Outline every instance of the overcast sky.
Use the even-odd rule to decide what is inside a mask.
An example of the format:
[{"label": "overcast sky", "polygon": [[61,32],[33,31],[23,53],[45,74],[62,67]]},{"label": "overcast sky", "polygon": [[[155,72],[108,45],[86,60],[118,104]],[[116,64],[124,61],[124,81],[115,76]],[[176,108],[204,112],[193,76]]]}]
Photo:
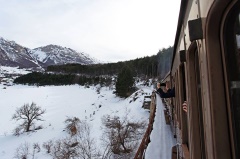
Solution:
[{"label": "overcast sky", "polygon": [[50,44],[60,45],[65,47],[69,47],[80,52],[84,52],[102,61],[106,61],[113,62],[127,60],[157,54],[158,50],[166,47],[173,46],[176,32],[180,4],[180,0],[0,0],[1,7],[0,12],[0,36],[8,40],[12,40],[22,45],[32,49],[38,47]]}]

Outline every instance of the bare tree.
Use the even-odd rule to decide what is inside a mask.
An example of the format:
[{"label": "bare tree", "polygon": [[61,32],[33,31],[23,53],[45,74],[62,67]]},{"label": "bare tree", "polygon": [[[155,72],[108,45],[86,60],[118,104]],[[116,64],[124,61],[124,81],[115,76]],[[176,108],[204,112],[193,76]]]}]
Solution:
[{"label": "bare tree", "polygon": [[33,130],[35,130],[35,125],[35,121],[44,121],[41,118],[42,114],[46,113],[45,112],[45,110],[41,109],[41,107],[35,105],[37,104],[33,103],[31,105],[27,104],[25,104],[21,107],[16,109],[16,111],[15,113],[12,117],[13,120],[19,121],[19,120],[23,122],[20,125],[16,127],[15,131],[15,135],[19,135],[21,131],[26,132],[28,132],[32,130],[32,129],[30,128],[34,128]]},{"label": "bare tree", "polygon": [[99,153],[98,150],[97,150],[95,142],[96,142],[94,138],[91,137],[91,128],[89,124],[83,121],[81,121],[80,126],[80,128],[77,134],[77,141],[80,143],[77,145],[78,149],[79,157],[82,159],[91,159],[100,158],[98,157]]},{"label": "bare tree", "polygon": [[111,152],[114,154],[119,154],[117,155],[125,154],[133,152],[134,148],[136,148],[139,141],[141,139],[145,129],[145,122],[141,121],[137,121],[133,122],[128,119],[128,113],[126,116],[121,119],[117,116],[112,117],[108,115],[107,116],[103,116],[102,121],[102,122],[104,126],[104,130],[103,141],[108,144],[110,145]]}]

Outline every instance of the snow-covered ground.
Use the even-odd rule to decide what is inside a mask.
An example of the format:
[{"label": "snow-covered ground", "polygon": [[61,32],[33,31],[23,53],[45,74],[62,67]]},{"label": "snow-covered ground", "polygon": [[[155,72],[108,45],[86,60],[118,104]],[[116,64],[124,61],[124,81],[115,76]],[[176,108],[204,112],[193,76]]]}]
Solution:
[{"label": "snow-covered ground", "polygon": [[[100,94],[97,93],[97,88],[93,86],[87,88],[78,85],[62,86],[47,86],[43,87],[20,85],[15,85],[8,87],[1,84],[0,85],[0,153],[1,159],[9,159],[13,158],[15,152],[18,147],[26,142],[32,145],[33,143],[37,143],[41,144],[51,139],[55,140],[66,137],[67,133],[64,130],[65,126],[64,122],[67,116],[70,117],[77,117],[81,120],[86,120],[92,126],[92,135],[96,140],[97,147],[101,147],[100,139],[102,134],[101,121],[102,116],[107,114],[111,115],[124,116],[127,109],[132,120],[138,119],[148,122],[149,112],[141,107],[144,99],[144,95],[150,95],[152,88],[148,87],[143,87],[139,89],[136,101],[133,101],[133,96],[126,99],[119,98],[114,95],[112,90],[107,87],[102,87],[100,90]],[[28,103],[31,104],[33,101],[37,106],[41,106],[41,108],[46,109],[46,113],[43,116],[44,121],[40,121],[36,124],[42,125],[43,129],[28,134],[26,133],[19,136],[14,136],[13,131],[17,124],[15,121],[11,120],[12,116],[15,112],[16,108]],[[45,154],[45,150],[42,149],[42,151],[35,155],[35,159],[50,159],[51,157]]]},{"label": "snow-covered ground", "polygon": [[[55,140],[67,137],[67,134],[64,130],[65,126],[64,122],[67,117],[76,117],[89,123],[92,129],[92,137],[94,137],[96,141],[96,145],[101,149],[101,141],[100,139],[103,133],[101,119],[105,115],[116,115],[122,118],[128,110],[131,120],[142,120],[148,122],[149,115],[148,111],[143,109],[142,106],[145,95],[150,95],[152,91],[152,87],[144,87],[138,84],[139,90],[130,97],[126,99],[119,98],[114,95],[112,90],[107,87],[102,87],[99,94],[98,91],[98,86],[87,88],[78,85],[62,86],[47,86],[43,87],[19,85],[7,86],[6,83],[10,83],[12,85],[12,79],[5,78],[6,75],[13,74],[26,74],[30,72],[26,70],[10,67],[6,67],[0,66],[0,76],[5,82],[0,83],[0,159],[11,159],[13,158],[17,148],[22,144],[27,143],[30,145],[37,142],[41,147],[44,142],[51,140]],[[151,141],[146,151],[146,159],[153,159],[157,158],[166,159],[171,159],[171,148],[175,143],[169,126],[165,124],[165,121],[162,102],[159,96],[157,96],[157,107],[155,120],[151,137]],[[43,116],[44,121],[36,123],[41,126],[42,124],[43,128],[35,132],[22,134],[19,136],[13,136],[13,129],[19,124],[11,119],[17,108],[25,104],[30,104],[33,102],[47,111]],[[35,155],[34,159],[51,159],[52,157],[46,154],[45,150],[43,149]]]},{"label": "snow-covered ground", "polygon": [[164,108],[161,98],[157,94],[156,103],[157,103],[155,120],[154,121],[153,128],[152,132],[150,136],[151,141],[148,146],[146,151],[145,158],[148,159],[171,159],[171,155],[172,147],[176,144],[176,140],[173,137],[170,126],[165,123]]}]

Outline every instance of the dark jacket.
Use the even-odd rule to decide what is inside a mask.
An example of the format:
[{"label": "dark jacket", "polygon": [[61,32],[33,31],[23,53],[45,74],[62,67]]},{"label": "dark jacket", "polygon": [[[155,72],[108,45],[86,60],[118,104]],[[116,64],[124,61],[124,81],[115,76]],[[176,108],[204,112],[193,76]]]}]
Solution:
[{"label": "dark jacket", "polygon": [[157,91],[157,93],[160,94],[161,99],[162,98],[168,98],[175,97],[175,87],[171,88],[173,89],[168,89],[168,91],[166,92],[164,92],[160,87]]}]

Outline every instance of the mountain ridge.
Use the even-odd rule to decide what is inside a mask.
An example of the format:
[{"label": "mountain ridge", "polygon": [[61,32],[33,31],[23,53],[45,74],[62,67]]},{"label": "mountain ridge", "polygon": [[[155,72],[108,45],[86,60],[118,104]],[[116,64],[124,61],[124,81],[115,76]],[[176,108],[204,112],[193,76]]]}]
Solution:
[{"label": "mountain ridge", "polygon": [[0,65],[4,66],[8,66],[15,67],[17,66],[21,68],[27,68],[42,69],[50,65],[60,65],[70,63],[76,63],[86,65],[100,63],[96,59],[91,57],[87,54],[83,52],[79,52],[73,49],[57,45],[50,44],[48,45],[32,49],[23,46],[19,44],[14,41],[10,41],[0,37]]}]

